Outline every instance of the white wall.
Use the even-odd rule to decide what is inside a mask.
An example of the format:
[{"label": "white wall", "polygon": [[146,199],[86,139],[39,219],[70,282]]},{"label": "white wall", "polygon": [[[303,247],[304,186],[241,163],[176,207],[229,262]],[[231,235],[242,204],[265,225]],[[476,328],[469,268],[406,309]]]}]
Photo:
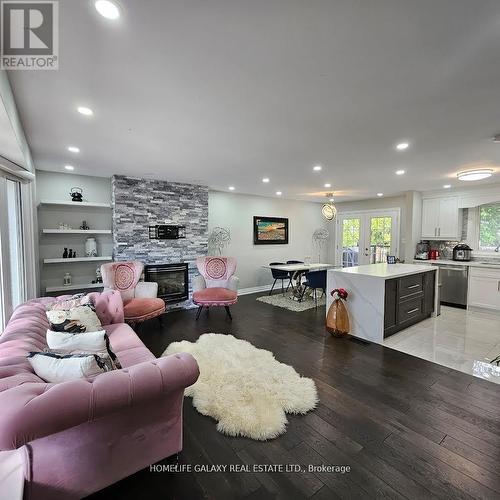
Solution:
[{"label": "white wall", "polygon": [[[224,253],[238,258],[237,274],[240,279],[240,288],[250,288],[267,285],[272,283],[271,271],[261,268],[271,262],[283,262],[294,259],[303,261],[306,256],[310,256],[313,262],[318,262],[318,251],[313,249],[312,236],[315,229],[326,227],[332,236],[334,229],[334,225],[325,221],[321,214],[321,205],[317,203],[305,202],[273,198],[209,191],[209,231],[216,226],[228,228],[231,232],[231,243]],[[264,216],[285,217],[289,219],[289,245],[253,245],[253,216]],[[326,245],[320,260],[327,260],[327,250]]]},{"label": "white wall", "polygon": [[[17,142],[16,150],[18,150],[24,161],[18,164],[33,173],[35,170],[30,150],[19,116],[6,70],[0,70],[0,99],[2,107],[2,113],[6,114],[10,122],[12,129],[12,133],[15,137],[15,142]],[[15,158],[8,158],[14,161],[18,161],[17,154]]]},{"label": "white wall", "polygon": [[[408,209],[407,204],[407,198],[404,196],[400,196],[396,197],[387,197],[339,203],[336,204],[339,214],[353,211],[376,210],[383,210],[393,208],[398,208],[401,210],[400,221],[400,231],[399,254],[400,259],[405,257],[405,253],[407,238],[407,228],[406,221]],[[334,262],[335,246],[335,237],[333,237],[330,249],[329,258]]]}]

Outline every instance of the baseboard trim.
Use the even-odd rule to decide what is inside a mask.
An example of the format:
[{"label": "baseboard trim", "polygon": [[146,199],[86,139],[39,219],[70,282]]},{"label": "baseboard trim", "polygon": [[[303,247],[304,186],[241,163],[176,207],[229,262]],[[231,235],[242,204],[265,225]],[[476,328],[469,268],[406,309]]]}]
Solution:
[{"label": "baseboard trim", "polygon": [[256,293],[269,291],[270,290],[272,285],[268,283],[268,285],[259,286],[240,289],[238,291],[238,295],[244,295]]}]

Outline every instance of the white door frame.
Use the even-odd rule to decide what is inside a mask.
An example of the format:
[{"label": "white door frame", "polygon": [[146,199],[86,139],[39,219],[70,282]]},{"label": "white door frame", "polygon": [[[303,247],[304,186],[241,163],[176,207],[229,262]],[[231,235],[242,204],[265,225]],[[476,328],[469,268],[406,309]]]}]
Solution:
[{"label": "white door frame", "polygon": [[391,252],[399,258],[400,230],[401,210],[398,206],[394,208],[374,209],[353,211],[339,212],[335,222],[335,266],[342,266],[342,252],[340,246],[342,237],[340,220],[346,218],[360,218],[360,252],[362,247],[366,248],[370,242],[366,240],[370,237],[367,221],[372,217],[377,217],[392,216],[394,221],[392,229],[391,245]]}]

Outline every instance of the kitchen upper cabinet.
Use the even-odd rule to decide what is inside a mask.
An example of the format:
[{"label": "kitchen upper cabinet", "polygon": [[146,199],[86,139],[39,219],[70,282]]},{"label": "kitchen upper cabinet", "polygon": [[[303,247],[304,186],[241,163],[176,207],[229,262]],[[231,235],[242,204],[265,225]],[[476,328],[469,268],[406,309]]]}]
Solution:
[{"label": "kitchen upper cabinet", "polygon": [[437,236],[437,230],[439,223],[439,199],[423,199],[422,216],[422,238],[427,239],[435,239]]},{"label": "kitchen upper cabinet", "polygon": [[459,215],[458,197],[447,197],[445,198],[431,198],[423,200],[422,211],[422,239],[447,239],[459,240],[461,235],[461,231]]},{"label": "kitchen upper cabinet", "polygon": [[493,309],[500,310],[500,270],[485,268],[477,268],[471,267],[470,269],[468,295],[468,306],[472,306]]}]

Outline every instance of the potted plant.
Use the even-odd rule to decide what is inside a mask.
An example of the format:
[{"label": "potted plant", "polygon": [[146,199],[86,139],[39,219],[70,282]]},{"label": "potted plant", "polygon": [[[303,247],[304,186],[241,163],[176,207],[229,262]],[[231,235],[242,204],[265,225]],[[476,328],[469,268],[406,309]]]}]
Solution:
[{"label": "potted plant", "polygon": [[347,335],[349,332],[350,328],[348,312],[344,303],[348,296],[348,292],[343,288],[337,288],[331,291],[331,296],[333,297],[333,301],[329,308],[326,319],[326,328],[328,332],[337,337],[341,337]]}]

